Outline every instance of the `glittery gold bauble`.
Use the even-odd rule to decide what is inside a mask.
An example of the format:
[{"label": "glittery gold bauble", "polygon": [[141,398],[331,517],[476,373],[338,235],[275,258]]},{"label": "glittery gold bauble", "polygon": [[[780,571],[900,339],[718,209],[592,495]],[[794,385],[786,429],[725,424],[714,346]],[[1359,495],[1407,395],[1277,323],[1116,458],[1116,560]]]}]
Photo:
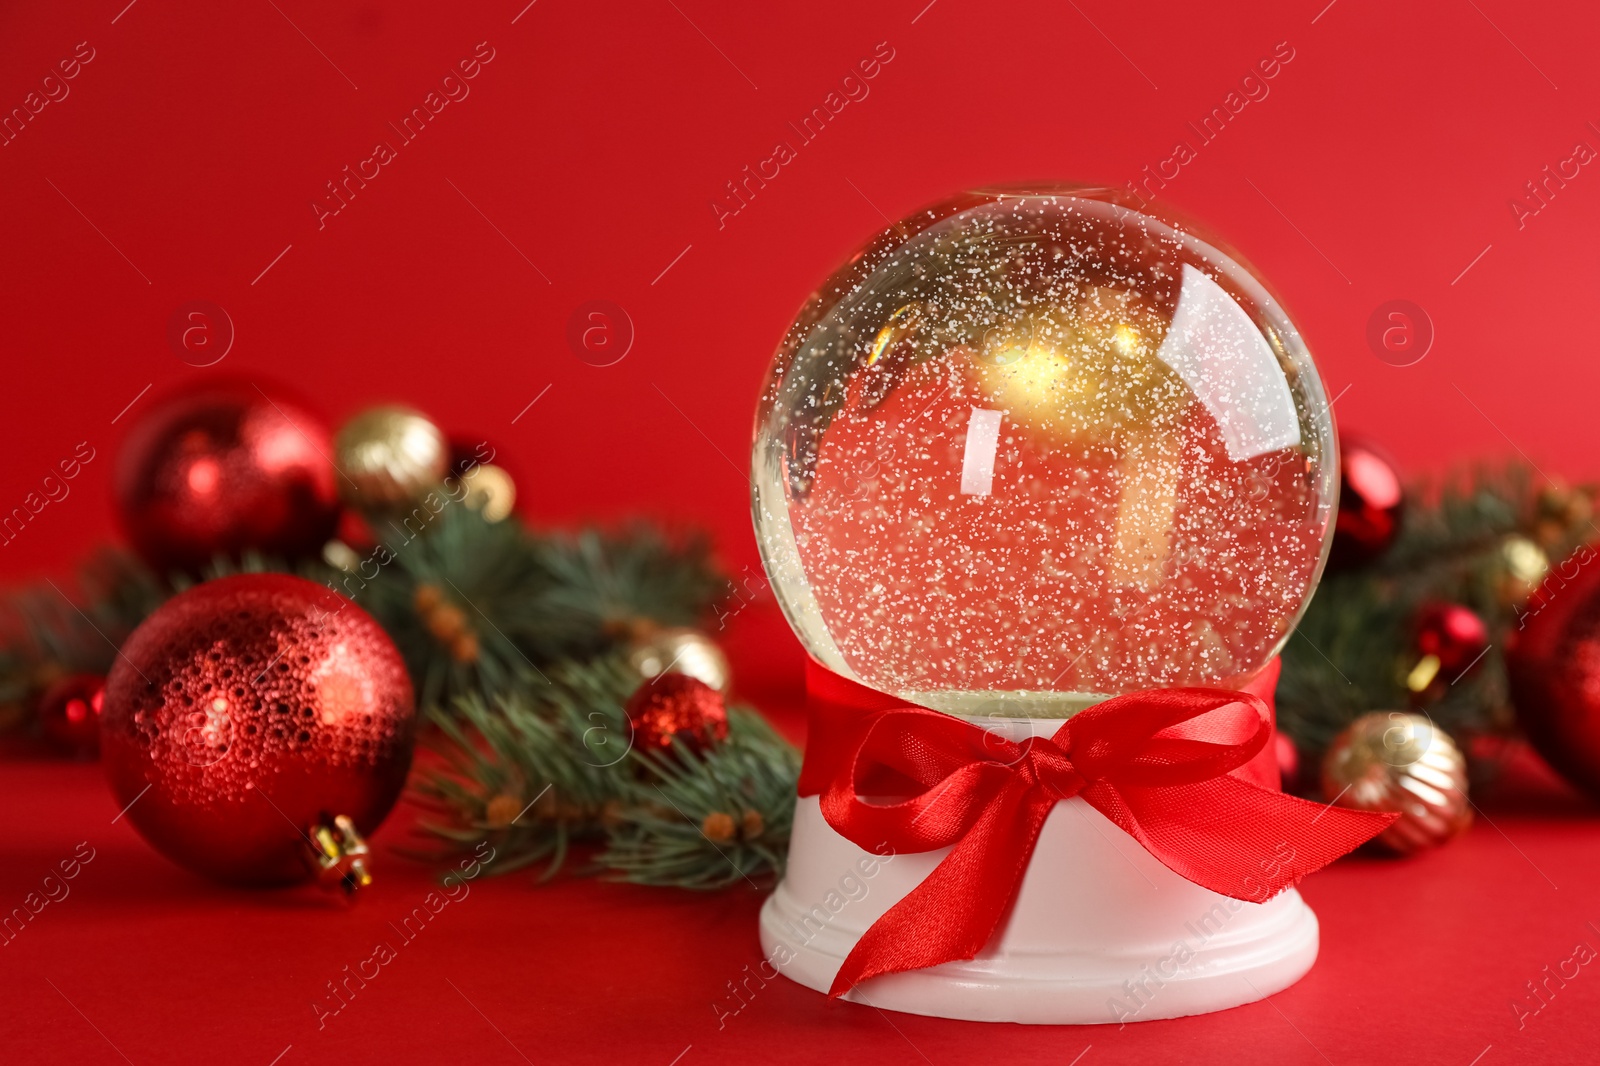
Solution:
[{"label": "glittery gold bauble", "polygon": [[1325,800],[1352,809],[1393,812],[1402,816],[1376,840],[1396,853],[1407,854],[1442,844],[1470,826],[1473,813],[1468,797],[1464,756],[1450,737],[1424,716],[1399,712],[1374,712],[1362,716],[1333,740],[1324,759],[1321,780]]},{"label": "glittery gold bauble", "polygon": [[1511,534],[1502,541],[1499,552],[1500,579],[1499,592],[1503,603],[1522,604],[1542,585],[1550,569],[1550,561],[1544,550],[1530,538],[1519,534]]},{"label": "glittery gold bauble", "polygon": [[1556,545],[1568,539],[1574,530],[1588,524],[1594,512],[1593,489],[1575,489],[1552,483],[1540,493],[1536,506],[1536,521],[1535,532],[1537,539],[1547,545]]},{"label": "glittery gold bauble", "polygon": [[449,448],[441,429],[419,412],[403,407],[386,406],[369,409],[348,421],[334,438],[335,461],[342,473],[340,488],[348,504],[369,510],[411,503],[418,500],[442,480],[448,468]]},{"label": "glittery gold bauble", "polygon": [[504,520],[512,513],[516,498],[515,486],[509,474],[501,467],[492,464],[480,463],[472,467],[464,476],[466,488],[463,500],[467,505],[480,511],[485,521],[494,523]]},{"label": "glittery gold bauble", "polygon": [[728,660],[718,645],[702,632],[686,627],[648,630],[629,643],[628,656],[630,664],[647,680],[666,672],[678,673],[696,678],[725,695],[731,684],[731,670]]}]

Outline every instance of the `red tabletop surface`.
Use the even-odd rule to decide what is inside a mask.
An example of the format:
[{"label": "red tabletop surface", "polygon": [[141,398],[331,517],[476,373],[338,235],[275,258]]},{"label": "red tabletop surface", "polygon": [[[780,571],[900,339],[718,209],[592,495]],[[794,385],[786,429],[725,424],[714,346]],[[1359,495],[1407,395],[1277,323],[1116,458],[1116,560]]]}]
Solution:
[{"label": "red tabletop surface", "polygon": [[[672,1064],[862,1062],[938,1064],[997,1061],[1109,1063],[1594,1063],[1600,976],[1581,962],[1600,949],[1600,816],[1529,758],[1480,798],[1482,814],[1464,839],[1413,860],[1347,859],[1301,884],[1323,928],[1321,955],[1308,977],[1267,1001],[1197,1018],[1088,1027],[1033,1027],[938,1020],[835,1002],[781,978],[731,996],[762,959],[755,925],[762,894],[745,888],[709,895],[575,879],[539,886],[528,873],[479,879],[407,940],[393,928],[434,888],[438,869],[395,855],[416,812],[403,806],[376,836],[378,881],[349,907],[313,889],[254,892],[217,887],[176,868],[145,846],[116,808],[97,767],[14,752],[0,766],[0,803],[8,825],[0,846],[0,900],[9,911],[86,841],[94,856],[69,883],[70,895],[49,904],[0,951],[0,1060],[10,1063],[367,1063],[404,1062]],[[729,638],[742,693],[798,735],[801,656],[772,608],[751,608],[735,621]],[[334,1015],[327,990],[383,941],[396,955]]]}]

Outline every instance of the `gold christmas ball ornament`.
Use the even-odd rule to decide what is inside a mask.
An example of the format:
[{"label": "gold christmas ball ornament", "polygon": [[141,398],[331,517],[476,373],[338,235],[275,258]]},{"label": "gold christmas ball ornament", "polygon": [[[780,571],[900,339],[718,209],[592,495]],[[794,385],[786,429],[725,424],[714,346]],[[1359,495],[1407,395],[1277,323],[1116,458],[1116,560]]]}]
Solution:
[{"label": "gold christmas ball ornament", "polygon": [[1593,489],[1589,487],[1573,488],[1558,484],[1551,484],[1540,493],[1536,506],[1535,537],[1546,545],[1555,545],[1569,539],[1577,527],[1587,526],[1594,513]]},{"label": "gold christmas ball ornament", "polygon": [[361,563],[362,557],[351,547],[343,541],[336,538],[329,541],[323,546],[322,553],[323,561],[328,565],[347,572],[355,570]]},{"label": "gold christmas ball ornament", "polygon": [[1378,843],[1397,853],[1408,854],[1445,843],[1471,825],[1473,813],[1467,794],[1465,758],[1453,740],[1425,716],[1399,712],[1375,712],[1363,715],[1334,739],[1322,763],[1322,789],[1327,802],[1354,809],[1398,813],[1402,817],[1377,838]]},{"label": "gold christmas ball ornament", "polygon": [[718,645],[702,632],[688,627],[649,629],[631,639],[628,649],[628,659],[633,668],[646,680],[667,672],[679,673],[695,678],[725,695],[731,684],[731,668],[726,657]]},{"label": "gold christmas ball ornament", "polygon": [[439,427],[421,413],[405,407],[385,406],[369,409],[349,420],[339,431],[334,442],[336,464],[344,475],[340,486],[348,504],[368,511],[416,502],[442,481],[449,464],[449,446]]},{"label": "gold christmas ball ornament", "polygon": [[1520,534],[1511,534],[1502,541],[1499,550],[1500,583],[1499,588],[1502,602],[1513,605],[1525,602],[1543,583],[1550,569],[1550,560],[1543,548],[1533,540]]},{"label": "gold christmas ball ornament", "polygon": [[514,508],[516,497],[515,486],[509,474],[501,467],[491,464],[482,463],[474,465],[463,477],[466,485],[463,502],[468,506],[480,511],[485,521],[492,523],[500,522],[510,516]]}]

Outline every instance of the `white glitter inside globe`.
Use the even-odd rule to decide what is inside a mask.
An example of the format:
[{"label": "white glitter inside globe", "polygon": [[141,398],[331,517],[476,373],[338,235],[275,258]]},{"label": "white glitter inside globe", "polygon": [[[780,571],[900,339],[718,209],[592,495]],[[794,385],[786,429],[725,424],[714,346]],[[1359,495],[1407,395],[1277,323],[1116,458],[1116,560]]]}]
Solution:
[{"label": "white glitter inside globe", "polygon": [[1310,355],[1283,310],[1238,261],[1183,228],[1126,207],[1100,189],[969,193],[906,219],[866,247],[810,297],[774,360],[757,418],[753,457],[754,516],[762,556],[782,607],[808,652],[825,666],[877,689],[956,713],[1063,716],[1108,696],[1154,687],[1243,684],[1265,667],[1287,638],[1321,574],[1337,495],[1337,457],[1328,402]]}]

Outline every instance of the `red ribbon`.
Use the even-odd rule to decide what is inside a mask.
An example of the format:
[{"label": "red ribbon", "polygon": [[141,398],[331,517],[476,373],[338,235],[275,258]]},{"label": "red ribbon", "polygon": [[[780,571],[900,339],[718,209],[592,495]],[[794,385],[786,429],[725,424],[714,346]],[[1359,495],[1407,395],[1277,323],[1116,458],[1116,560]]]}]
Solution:
[{"label": "red ribbon", "polygon": [[[812,725],[799,791],[802,796],[821,794],[822,815],[837,832],[866,850],[897,853],[953,848],[926,879],[872,925],[847,957],[829,991],[835,998],[868,978],[975,957],[989,942],[1010,907],[1047,816],[1059,800],[1079,796],[1122,829],[1167,867],[1195,884],[1230,897],[1259,903],[1379,834],[1396,816],[1310,803],[1265,786],[1247,765],[1270,742],[1273,730],[1268,703],[1253,692],[1202,688],[1152,689],[1106,700],[1073,716],[1051,736],[1015,743],[967,721],[872,691],[811,662],[807,671]],[[860,795],[909,795],[898,802],[868,803]]]}]

